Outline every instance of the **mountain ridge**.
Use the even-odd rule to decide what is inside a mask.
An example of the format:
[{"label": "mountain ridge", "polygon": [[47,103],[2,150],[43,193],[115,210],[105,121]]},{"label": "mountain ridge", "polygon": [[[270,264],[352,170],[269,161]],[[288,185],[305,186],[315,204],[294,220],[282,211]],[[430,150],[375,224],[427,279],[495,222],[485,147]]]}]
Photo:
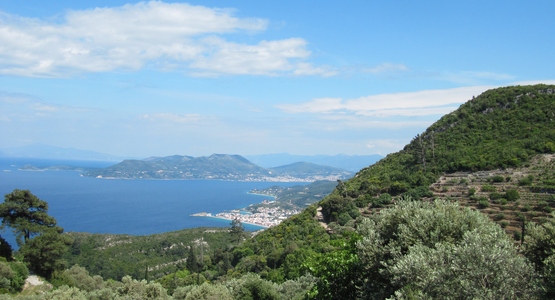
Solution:
[{"label": "mountain ridge", "polygon": [[152,157],[142,160],[126,160],[113,166],[102,169],[93,170],[83,174],[81,176],[101,178],[144,179],[166,179],[199,180],[203,179],[218,180],[268,181],[299,181],[334,180],[347,178],[353,174],[349,171],[332,167],[303,162],[271,169],[261,167],[239,155],[213,154],[209,156],[196,157],[175,155],[166,157]]}]

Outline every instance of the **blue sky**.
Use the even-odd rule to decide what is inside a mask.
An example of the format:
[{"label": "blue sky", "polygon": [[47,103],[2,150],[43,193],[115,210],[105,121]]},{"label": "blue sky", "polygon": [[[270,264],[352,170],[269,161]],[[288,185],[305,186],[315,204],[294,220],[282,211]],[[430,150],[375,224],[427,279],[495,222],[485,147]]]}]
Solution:
[{"label": "blue sky", "polygon": [[97,151],[116,155],[142,157],[179,154],[197,156],[221,153],[248,155],[287,152],[294,154],[385,154],[397,151],[440,117],[487,89],[516,84],[554,83],[553,1],[297,1],[199,1],[195,2],[59,1],[24,1],[0,0],[0,147],[13,147],[37,143]]}]

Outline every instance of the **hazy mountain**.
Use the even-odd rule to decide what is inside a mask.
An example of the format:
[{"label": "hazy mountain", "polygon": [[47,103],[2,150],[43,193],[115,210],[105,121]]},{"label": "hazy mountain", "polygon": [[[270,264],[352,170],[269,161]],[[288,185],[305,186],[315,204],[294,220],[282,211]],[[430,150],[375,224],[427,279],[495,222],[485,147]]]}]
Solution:
[{"label": "hazy mountain", "polygon": [[275,154],[249,155],[245,155],[245,158],[263,167],[270,168],[291,164],[297,162],[308,162],[316,164],[328,166],[345,169],[354,172],[358,171],[373,164],[384,157],[376,154],[372,155],[353,155],[339,154],[334,156],[326,155],[292,155],[288,153],[277,153]]},{"label": "hazy mountain", "polygon": [[228,180],[263,181],[300,181],[333,180],[348,178],[353,174],[347,170],[307,163],[297,163],[272,169],[263,168],[238,155],[214,154],[207,157],[196,157],[175,155],[166,157],[153,157],[142,160],[126,160],[113,166],[88,172],[82,175],[87,177],[110,178],[143,179],[205,179]]},{"label": "hazy mountain", "polygon": [[74,148],[65,148],[52,146],[41,144],[34,144],[25,146],[6,148],[0,148],[0,157],[36,158],[49,159],[74,160],[84,160],[107,161],[121,161],[125,159],[129,159],[131,157],[121,157],[89,150],[82,150]]}]

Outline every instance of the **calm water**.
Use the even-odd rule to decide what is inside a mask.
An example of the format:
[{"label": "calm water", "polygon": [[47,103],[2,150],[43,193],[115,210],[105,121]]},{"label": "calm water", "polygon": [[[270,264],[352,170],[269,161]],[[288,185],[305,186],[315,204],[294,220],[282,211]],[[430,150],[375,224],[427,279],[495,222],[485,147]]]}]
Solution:
[{"label": "calm water", "polygon": [[[81,177],[78,172],[64,171],[46,171],[40,172],[18,171],[17,169],[26,164],[38,166],[65,165],[95,167],[104,167],[115,164],[112,162],[64,161],[29,159],[14,159],[0,158],[0,193],[4,195],[16,189],[28,189],[35,195],[49,204],[49,214],[57,219],[59,225],[67,231],[143,235],[204,226],[213,226],[224,227],[229,226],[229,221],[211,218],[191,217],[193,213],[204,212],[216,213],[244,207],[264,200],[264,196],[246,194],[249,190],[269,187],[273,185],[289,186],[298,185],[303,183],[276,183],[197,180],[193,181],[173,180],[111,180]],[[9,228],[2,234],[15,249],[15,242]],[[262,228],[254,225],[245,225],[247,230],[256,230]]]}]

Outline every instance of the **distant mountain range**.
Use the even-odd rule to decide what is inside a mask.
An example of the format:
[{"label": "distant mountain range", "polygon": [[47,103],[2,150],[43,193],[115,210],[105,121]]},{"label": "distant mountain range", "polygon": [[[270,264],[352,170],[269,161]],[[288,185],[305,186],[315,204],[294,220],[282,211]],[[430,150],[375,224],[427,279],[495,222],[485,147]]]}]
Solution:
[{"label": "distant mountain range", "polygon": [[33,144],[25,146],[8,148],[0,148],[0,157],[36,158],[47,159],[76,160],[112,161],[121,161],[125,159],[129,159],[134,157],[121,157],[89,150],[82,150],[74,148],[65,148],[52,146],[41,144]]},{"label": "distant mountain range", "polygon": [[270,168],[290,164],[297,162],[305,162],[345,169],[353,172],[357,172],[364,168],[373,164],[384,157],[376,154],[372,155],[351,155],[339,154],[334,156],[326,155],[292,155],[288,153],[278,153],[276,154],[250,155],[245,155],[244,157],[256,164],[266,168]]},{"label": "distant mountain range", "polygon": [[144,179],[181,179],[198,180],[202,179],[223,180],[258,181],[301,181],[310,182],[318,180],[333,180],[349,178],[354,174],[348,170],[304,162],[300,162],[270,169],[261,167],[238,155],[215,154],[205,157],[181,156],[177,155],[165,157],[152,157],[142,160],[127,160],[106,168],[93,170],[83,174],[83,176],[101,178]]}]

